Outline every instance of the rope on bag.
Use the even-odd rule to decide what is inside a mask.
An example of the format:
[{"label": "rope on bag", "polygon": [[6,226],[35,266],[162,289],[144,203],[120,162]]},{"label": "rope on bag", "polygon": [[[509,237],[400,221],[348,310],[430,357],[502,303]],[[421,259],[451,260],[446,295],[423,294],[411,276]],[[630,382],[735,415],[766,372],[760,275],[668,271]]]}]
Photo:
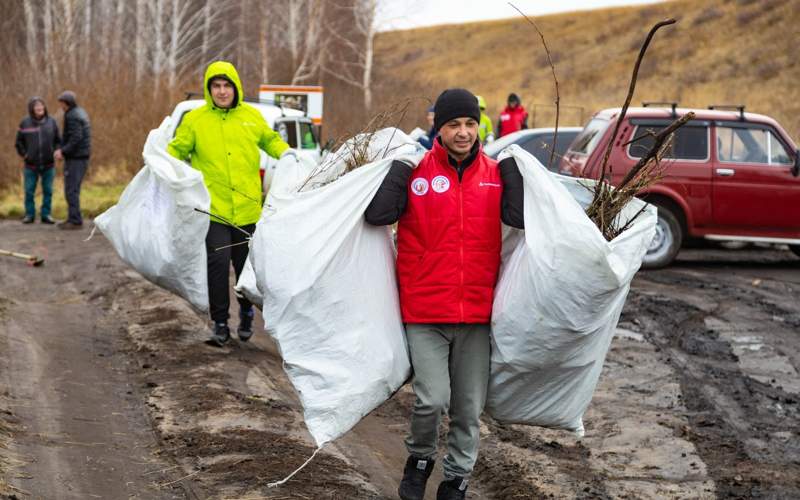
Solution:
[{"label": "rope on bag", "polygon": [[280,486],[284,484],[309,464],[314,458],[318,452],[322,450],[322,445],[315,450],[310,458],[297,469],[290,474],[285,478],[281,480],[276,482],[268,483],[267,487],[272,488]]},{"label": "rope on bag", "polygon": [[91,240],[94,235],[96,230],[97,230],[97,225],[94,225],[89,235],[85,240],[84,238],[84,242],[89,242],[87,241]]}]

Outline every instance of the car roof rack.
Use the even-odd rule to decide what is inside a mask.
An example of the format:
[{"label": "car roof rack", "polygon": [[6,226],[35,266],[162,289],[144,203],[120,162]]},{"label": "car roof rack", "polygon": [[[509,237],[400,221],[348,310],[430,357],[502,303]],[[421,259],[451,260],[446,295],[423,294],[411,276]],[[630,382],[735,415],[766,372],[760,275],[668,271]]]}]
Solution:
[{"label": "car roof rack", "polygon": [[740,121],[745,121],[744,111],[745,109],[745,105],[735,105],[717,104],[713,104],[708,106],[708,110],[735,110],[739,111],[739,117]]},{"label": "car roof rack", "polygon": [[645,101],[641,103],[643,107],[657,106],[661,106],[665,105],[671,107],[672,116],[674,119],[677,115],[676,109],[679,103],[675,102],[661,101]]},{"label": "car roof rack", "polygon": [[[282,116],[285,116],[284,109],[285,108],[303,111],[307,117],[307,112],[304,108],[291,105],[277,101],[273,99],[267,99],[248,97],[244,97],[243,102],[275,105],[281,109]],[[203,93],[195,92],[185,92],[185,99],[199,98],[203,98],[205,97]]]}]

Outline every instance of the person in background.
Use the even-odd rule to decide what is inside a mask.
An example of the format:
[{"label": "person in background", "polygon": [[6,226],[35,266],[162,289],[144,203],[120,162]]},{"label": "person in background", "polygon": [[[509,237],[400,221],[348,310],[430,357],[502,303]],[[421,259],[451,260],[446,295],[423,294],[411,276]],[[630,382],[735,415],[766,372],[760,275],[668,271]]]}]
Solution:
[{"label": "person in background", "polygon": [[444,479],[438,487],[436,500],[464,500],[468,479],[477,458],[480,432],[480,418],[486,399],[490,367],[490,324],[494,293],[499,270],[502,234],[501,221],[513,227],[524,228],[522,177],[514,159],[509,157],[499,163],[484,154],[478,136],[480,113],[476,97],[467,89],[447,89],[436,99],[434,128],[438,133],[432,148],[416,167],[396,159],[364,213],[366,222],[373,225],[398,224],[397,269],[400,304],[414,377],[412,385],[416,397],[406,447],[409,454],[398,493],[402,500],[422,500],[434,464],[442,414],[448,413],[450,421],[447,437],[447,453],[443,460]]},{"label": "person in background", "polygon": [[427,119],[429,127],[429,130],[427,134],[419,138],[418,141],[422,146],[429,150],[432,148],[434,140],[437,134],[434,125],[434,106],[428,107],[427,115]]},{"label": "person in background", "polygon": [[482,144],[486,144],[491,143],[494,139],[494,133],[491,120],[485,111],[486,107],[485,100],[481,95],[476,96],[481,114],[479,125],[479,138]]},{"label": "person in background", "polygon": [[[229,277],[232,262],[237,281],[242,271],[249,251],[247,243],[248,236],[253,234],[262,209],[262,186],[259,170],[259,148],[274,159],[291,154],[296,161],[299,155],[272,130],[258,110],[244,102],[243,88],[237,71],[231,63],[217,60],[209,65],[204,76],[204,93],[206,104],[187,113],[176,131],[175,137],[168,145],[168,153],[179,160],[190,160],[192,167],[202,172],[205,184],[211,197],[211,219],[206,239],[209,306],[213,329],[209,343],[222,348],[231,337],[228,324],[230,300]],[[253,306],[245,297],[239,298],[239,325],[237,333],[241,341],[248,341],[252,335]]]},{"label": "person in background", "polygon": [[59,149],[61,140],[57,123],[48,113],[43,99],[39,97],[32,97],[28,103],[28,116],[21,121],[16,136],[15,146],[24,163],[25,215],[21,222],[26,223],[34,223],[36,213],[35,206],[35,193],[39,178],[41,178],[42,190],[42,202],[40,212],[41,223],[54,224],[55,220],[51,216],[52,187],[55,174],[55,154]]},{"label": "person in background", "polygon": [[68,216],[67,220],[58,224],[59,229],[71,230],[81,229],[83,224],[80,206],[80,193],[82,181],[88,168],[91,151],[91,128],[88,114],[82,107],[78,106],[75,93],[68,90],[59,95],[58,100],[64,112],[64,122],[61,149],[56,151],[54,156],[58,160],[64,159],[64,184],[65,196],[68,206]]},{"label": "person in background", "polygon": [[528,116],[527,112],[522,105],[519,97],[514,92],[508,96],[506,108],[501,113],[499,119],[497,128],[498,132],[497,136],[501,137],[520,130],[528,128],[527,120]]}]

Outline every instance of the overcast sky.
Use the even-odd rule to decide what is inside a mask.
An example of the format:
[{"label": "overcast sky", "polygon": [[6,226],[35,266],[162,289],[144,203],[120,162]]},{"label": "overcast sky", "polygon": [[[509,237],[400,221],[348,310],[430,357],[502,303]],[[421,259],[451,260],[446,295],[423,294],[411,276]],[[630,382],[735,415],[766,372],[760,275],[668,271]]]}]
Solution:
[{"label": "overcast sky", "polygon": [[[504,0],[380,0],[381,4],[379,11],[379,25],[381,30],[405,29],[423,26],[458,23],[515,17],[520,15]],[[527,14],[539,16],[548,14],[626,5],[653,3],[663,0],[515,0],[511,2]]]}]

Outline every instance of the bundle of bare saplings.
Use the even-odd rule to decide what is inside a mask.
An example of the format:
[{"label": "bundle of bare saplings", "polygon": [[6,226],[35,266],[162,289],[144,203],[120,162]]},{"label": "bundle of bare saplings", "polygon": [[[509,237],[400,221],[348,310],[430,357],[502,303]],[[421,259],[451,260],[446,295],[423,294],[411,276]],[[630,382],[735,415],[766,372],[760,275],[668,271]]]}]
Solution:
[{"label": "bundle of bare saplings", "polygon": [[662,178],[663,170],[662,160],[671,149],[675,131],[694,117],[694,113],[690,112],[677,119],[657,134],[649,130],[643,134],[628,141],[624,146],[641,140],[646,137],[653,137],[653,144],[646,153],[624,177],[616,187],[612,187],[606,180],[606,172],[611,173],[612,167],[609,163],[610,153],[626,114],[634,92],[640,65],[652,37],[659,28],[675,23],[674,18],[654,24],[641,48],[634,67],[627,97],[616,123],[612,136],[607,145],[601,165],[600,176],[594,188],[594,197],[592,203],[586,209],[587,214],[600,230],[607,241],[611,241],[628,228],[642,212],[644,208],[627,221],[620,221],[619,215],[625,205],[635,197],[657,182]]},{"label": "bundle of bare saplings", "polygon": [[[593,199],[586,209],[586,213],[599,229],[607,241],[611,241],[631,226],[645,209],[644,207],[628,220],[621,220],[620,213],[629,202],[661,179],[664,167],[662,161],[672,147],[675,130],[694,118],[694,113],[690,112],[674,121],[657,134],[652,131],[648,131],[623,145],[623,147],[648,137],[653,137],[653,144],[616,187],[610,185],[607,180],[607,174],[611,174],[613,167],[609,162],[611,152],[633,96],[638,77],[639,68],[649,45],[657,30],[661,28],[676,23],[675,19],[668,19],[657,23],[651,28],[640,50],[634,66],[627,96],[604,154],[597,182],[590,187],[593,191]],[[553,144],[555,144],[559,121],[559,107],[560,99],[558,83],[553,62],[544,36],[534,21],[517,9],[524,18],[533,26],[540,38],[545,50],[554,81],[556,114]],[[548,166],[552,165],[555,152],[552,148]]]},{"label": "bundle of bare saplings", "polygon": [[[356,169],[379,160],[392,156],[394,152],[406,142],[396,137],[398,127],[405,117],[412,100],[406,99],[373,117],[362,129],[349,138],[341,138],[336,141],[331,154],[312,170],[305,182],[300,184],[298,191],[319,187],[332,182]],[[391,130],[386,147],[376,147],[376,134],[386,130]]]}]

